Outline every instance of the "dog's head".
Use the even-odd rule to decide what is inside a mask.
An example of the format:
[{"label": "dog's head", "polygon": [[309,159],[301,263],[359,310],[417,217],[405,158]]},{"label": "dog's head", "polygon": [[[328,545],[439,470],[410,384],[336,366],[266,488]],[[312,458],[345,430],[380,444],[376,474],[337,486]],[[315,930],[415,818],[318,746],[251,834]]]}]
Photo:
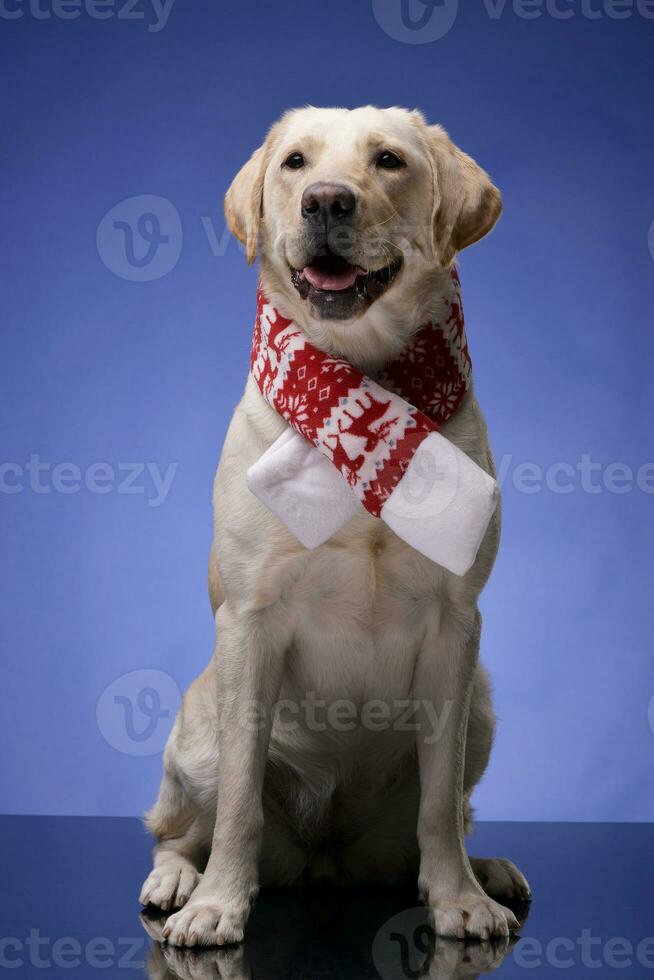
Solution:
[{"label": "dog's head", "polygon": [[362,318],[371,307],[385,307],[413,294],[422,280],[449,267],[458,252],[490,232],[501,212],[501,196],[483,169],[455,146],[440,126],[428,126],[421,114],[397,108],[319,109],[311,107],[288,112],[271,130],[266,139],[234,179],[224,203],[230,229],[245,246],[250,263],[260,253],[265,284],[275,293],[283,295],[290,314],[302,321],[328,321],[336,327]]}]

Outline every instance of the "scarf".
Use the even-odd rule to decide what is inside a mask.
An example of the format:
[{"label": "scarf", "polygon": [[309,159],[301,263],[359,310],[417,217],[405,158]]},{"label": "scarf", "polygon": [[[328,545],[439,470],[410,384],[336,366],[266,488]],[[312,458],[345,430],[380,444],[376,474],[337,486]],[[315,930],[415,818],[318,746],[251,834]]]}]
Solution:
[{"label": "scarf", "polygon": [[[474,557],[495,505],[495,481],[437,432],[457,411],[471,383],[471,364],[465,332],[459,276],[452,270],[441,318],[421,326],[408,346],[372,380],[343,358],[331,356],[312,345],[297,325],[277,311],[259,288],[250,364],[252,377],[265,400],[291,427],[248,473],[248,486],[311,548],[332,534],[334,519],[348,518],[357,510],[356,500],[372,515],[383,520],[419,550],[433,558],[423,545],[436,515],[440,526],[430,529],[438,537],[453,535],[440,525],[448,508],[450,517],[473,525],[461,528],[465,539],[473,530]],[[480,515],[459,513],[455,497],[471,497],[483,504]],[[443,555],[443,547],[436,547],[438,561],[455,571],[468,563],[472,546],[468,542],[465,561]],[[410,485],[426,480],[430,471],[434,485],[419,503]],[[332,472],[327,479],[324,461],[319,466],[315,450],[330,464]],[[333,519],[320,515],[334,506]],[[471,466],[476,472],[470,487]],[[410,523],[408,538],[403,524]]]}]

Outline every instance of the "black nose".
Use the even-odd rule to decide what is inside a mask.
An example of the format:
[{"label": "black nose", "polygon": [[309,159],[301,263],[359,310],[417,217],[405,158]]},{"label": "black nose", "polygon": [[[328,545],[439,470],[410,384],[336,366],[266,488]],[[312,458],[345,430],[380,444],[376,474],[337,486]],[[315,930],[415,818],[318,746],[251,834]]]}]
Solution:
[{"label": "black nose", "polygon": [[303,217],[313,223],[328,227],[334,223],[352,216],[355,210],[356,204],[355,194],[351,189],[344,185],[326,182],[316,182],[306,188],[301,198],[301,212]]}]

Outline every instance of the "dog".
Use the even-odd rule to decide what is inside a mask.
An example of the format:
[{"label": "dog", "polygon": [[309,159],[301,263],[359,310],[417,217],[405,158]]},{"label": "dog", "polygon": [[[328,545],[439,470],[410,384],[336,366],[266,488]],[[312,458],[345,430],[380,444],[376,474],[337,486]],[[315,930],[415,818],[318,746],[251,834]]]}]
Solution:
[{"label": "dog", "polygon": [[[507,859],[468,857],[464,839],[471,826],[470,796],[488,764],[495,726],[488,675],[479,661],[481,620],[476,601],[491,571],[499,541],[499,511],[495,512],[471,569],[459,577],[419,554],[363,508],[343,529],[314,550],[307,550],[246,487],[246,472],[287,428],[250,376],[228,431],[214,483],[214,532],[208,582],[217,635],[213,659],[186,693],[165,750],[163,781],[145,823],[157,839],[153,867],[139,899],[170,912],[163,934],[175,947],[239,943],[259,886],[418,882],[420,896],[432,911],[436,933],[454,938],[507,936],[520,926],[504,902],[531,896],[525,876]],[[490,233],[502,210],[501,196],[485,171],[417,111],[368,107],[352,109],[309,107],[285,113],[234,179],[224,200],[227,223],[251,262],[259,256],[261,286],[276,309],[295,322],[313,345],[373,375],[396,356],[435,311],[457,254]],[[441,432],[489,474],[495,475],[485,422],[471,389]],[[369,271],[366,288],[316,289],[302,272],[313,264],[341,269],[349,263]],[[371,723],[370,705],[383,705],[388,724]]]}]

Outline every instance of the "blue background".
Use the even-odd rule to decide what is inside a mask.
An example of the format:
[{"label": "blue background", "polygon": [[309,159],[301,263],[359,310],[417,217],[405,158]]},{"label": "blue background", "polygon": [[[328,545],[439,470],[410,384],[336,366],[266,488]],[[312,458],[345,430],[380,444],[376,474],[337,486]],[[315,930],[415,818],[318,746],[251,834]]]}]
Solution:
[{"label": "blue background", "polygon": [[[182,690],[209,660],[214,632],[206,592],[212,478],[229,418],[246,378],[256,276],[233,239],[213,254],[205,228],[223,237],[222,197],[231,178],[284,108],[299,105],[417,105],[491,172],[504,194],[506,213],[491,238],[461,256],[464,298],[477,387],[498,461],[510,457],[504,484],[504,532],[500,556],[484,598],[483,656],[494,678],[500,728],[491,766],[475,798],[480,818],[529,820],[650,820],[654,815],[651,781],[653,756],[652,595],[653,496],[636,487],[618,495],[601,486],[608,465],[623,461],[635,470],[651,461],[654,264],[647,237],[654,215],[654,119],[652,112],[654,23],[634,10],[625,19],[584,17],[578,3],[560,0],[574,17],[523,19],[508,5],[493,19],[482,3],[462,5],[451,31],[431,44],[404,43],[382,29],[368,1],[244,3],[177,0],[164,30],[149,32],[150,7],[145,20],[37,18],[29,12],[0,24],[3,153],[0,207],[3,228],[2,461],[13,466],[3,485],[22,480],[18,493],[0,492],[3,762],[1,808],[16,813],[137,814],[153,801],[161,771],[160,744],[176,707],[165,677],[139,707],[140,681],[122,675],[144,669],[165,672]],[[154,281],[130,282],[106,268],[95,244],[104,213],[126,199],[147,193],[171,201],[182,223],[166,246],[181,253],[171,272]],[[170,493],[159,507],[144,476],[142,492],[56,492],[35,492],[23,467],[32,454],[51,466],[72,462],[83,474],[93,462],[177,464]],[[577,465],[585,453],[601,466],[590,494],[575,477],[571,493],[521,492],[515,468],[524,463]],[[137,740],[124,738],[129,701]],[[102,693],[116,681],[124,701]],[[153,705],[155,735],[145,738]]]}]

